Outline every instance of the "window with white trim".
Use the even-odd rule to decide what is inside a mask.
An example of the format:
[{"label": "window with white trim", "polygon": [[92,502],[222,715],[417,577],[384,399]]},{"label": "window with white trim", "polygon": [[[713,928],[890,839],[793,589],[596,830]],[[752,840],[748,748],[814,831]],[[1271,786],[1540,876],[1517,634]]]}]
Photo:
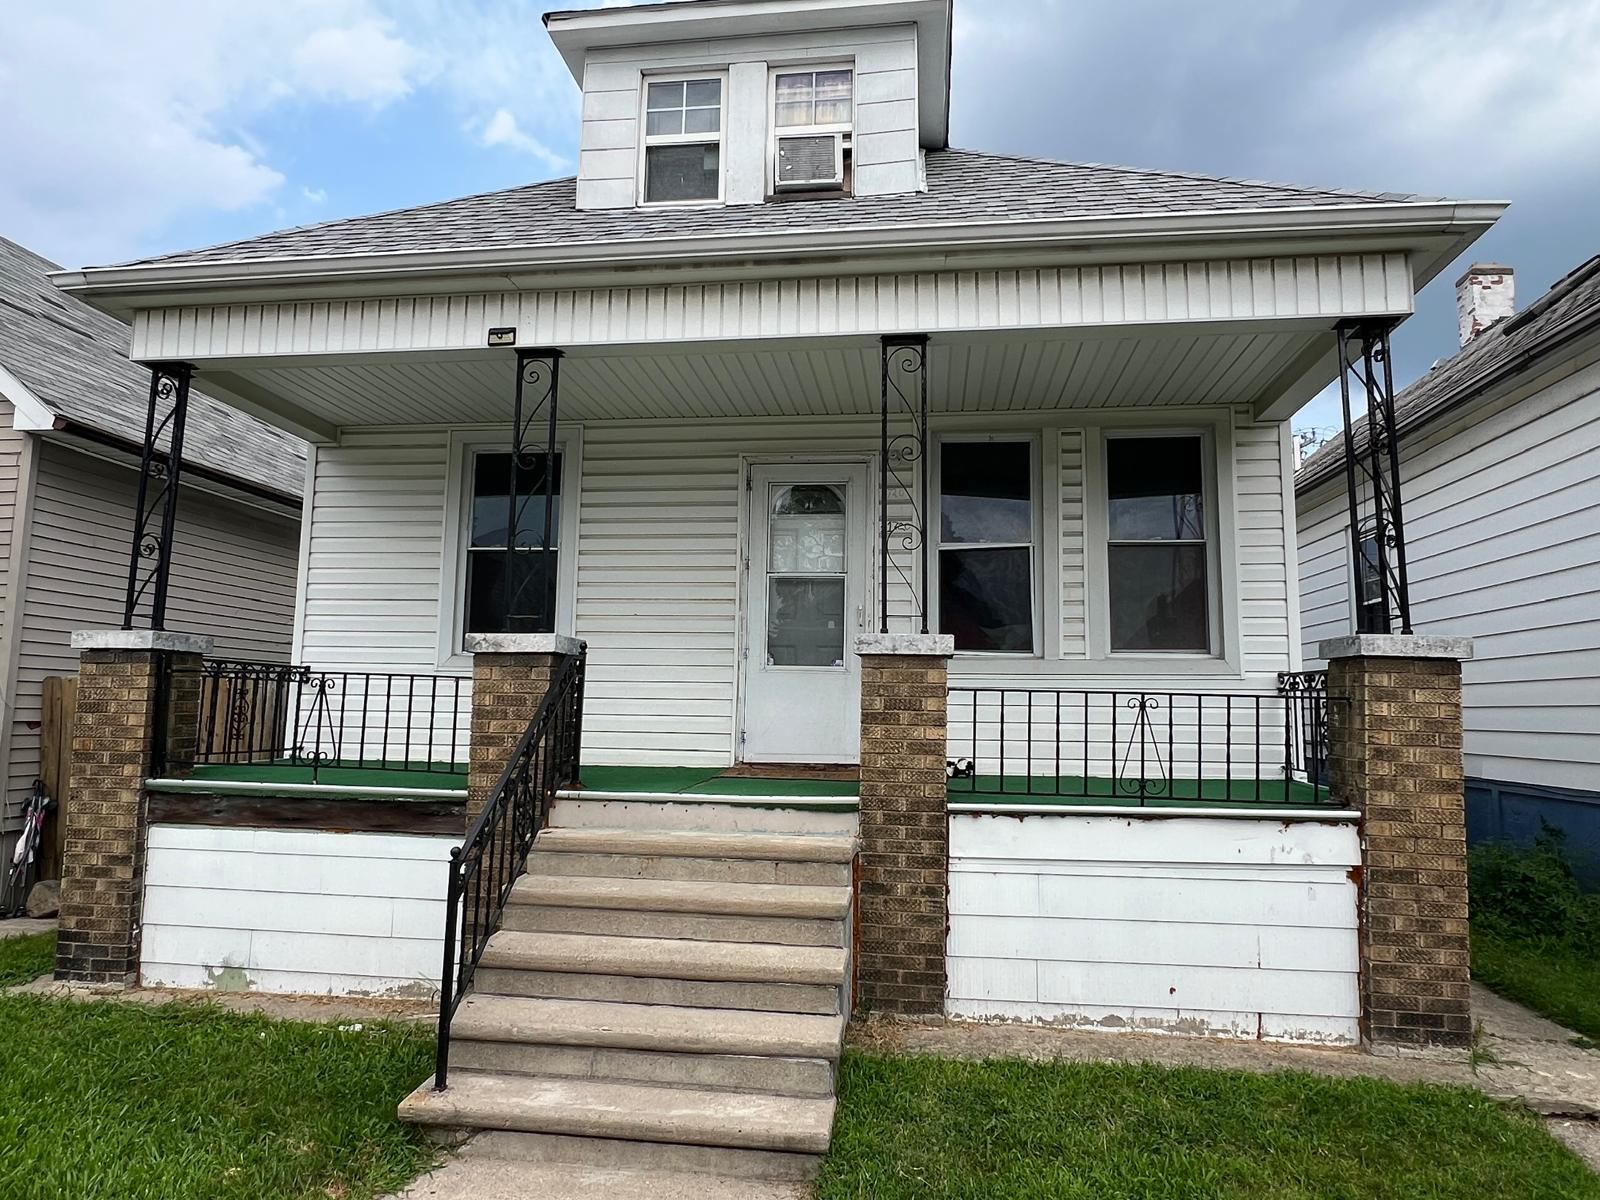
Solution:
[{"label": "window with white trim", "polygon": [[773,73],[773,184],[776,191],[845,189],[849,187],[854,111],[854,72],[847,66],[821,69],[785,69]]},{"label": "window with white trim", "polygon": [[645,203],[656,204],[718,201],[722,196],[723,80],[719,77],[665,79],[647,78],[645,82],[644,136],[642,197]]},{"label": "window with white trim", "polygon": [[1031,440],[940,441],[940,476],[938,568],[939,632],[954,636],[956,651],[1033,655],[1036,648],[1036,568],[1039,521],[1035,501],[1034,474],[1035,446]]},{"label": "window with white trim", "polygon": [[1383,633],[1383,618],[1385,607],[1382,558],[1376,536],[1365,536],[1360,543],[1360,558],[1355,571],[1357,622],[1357,633]]},{"label": "window with white trim", "polygon": [[[555,631],[560,530],[560,489],[562,453],[556,452],[549,521],[549,551],[545,552],[545,476],[549,457],[542,453],[533,454],[528,465],[516,468],[516,511],[511,508],[512,455],[508,452],[479,451],[471,453],[465,554],[464,633],[550,633]],[[508,529],[515,523],[514,553],[507,555]]]},{"label": "window with white trim", "polygon": [[1114,435],[1106,438],[1110,650],[1207,653],[1212,651],[1211,551],[1209,544],[1205,456],[1207,441],[1201,434]]}]

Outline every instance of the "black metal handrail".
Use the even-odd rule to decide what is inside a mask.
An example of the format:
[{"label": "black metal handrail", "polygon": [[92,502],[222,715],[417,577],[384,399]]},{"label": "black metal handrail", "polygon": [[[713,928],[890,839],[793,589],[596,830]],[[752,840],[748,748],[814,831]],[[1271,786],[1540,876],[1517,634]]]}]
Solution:
[{"label": "black metal handrail", "polygon": [[496,930],[513,886],[522,873],[534,838],[545,825],[556,791],[577,781],[581,758],[583,698],[587,651],[582,649],[558,667],[536,712],[462,846],[452,849],[449,865],[435,1080],[437,1090],[447,1086],[451,1021],[467,993],[488,940]]},{"label": "black metal handrail", "polygon": [[1328,765],[1329,747],[1328,733],[1327,674],[1325,670],[1279,673],[1277,689],[1289,707],[1290,736],[1286,744],[1290,773],[1296,777],[1326,785],[1329,777]]},{"label": "black metal handrail", "polygon": [[972,687],[949,690],[949,794],[955,800],[966,794],[985,797],[1067,799],[1145,806],[1178,802],[1269,804],[1299,807],[1329,803],[1325,772],[1325,694],[1309,688],[1274,693],[1172,692]]},{"label": "black metal handrail", "polygon": [[313,783],[330,767],[459,777],[467,771],[470,681],[463,676],[320,670],[305,665],[215,659],[193,667],[170,667],[173,682],[186,677],[198,686],[198,715],[191,761],[202,764],[277,764],[309,768]]}]

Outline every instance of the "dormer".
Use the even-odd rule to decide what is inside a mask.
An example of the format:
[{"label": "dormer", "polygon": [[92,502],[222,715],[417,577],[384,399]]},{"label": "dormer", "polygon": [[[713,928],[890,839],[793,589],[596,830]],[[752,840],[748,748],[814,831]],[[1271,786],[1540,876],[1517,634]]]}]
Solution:
[{"label": "dormer", "polygon": [[672,3],[545,14],[548,32],[583,92],[577,201],[580,210],[835,201],[924,190],[923,152],[947,145],[950,82],[951,0],[682,0]]}]

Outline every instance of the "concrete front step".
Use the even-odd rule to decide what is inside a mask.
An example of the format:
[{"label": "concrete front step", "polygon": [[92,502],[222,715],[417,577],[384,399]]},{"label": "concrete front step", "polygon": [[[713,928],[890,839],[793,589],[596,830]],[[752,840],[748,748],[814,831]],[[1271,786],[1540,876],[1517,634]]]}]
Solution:
[{"label": "concrete front step", "polygon": [[[392,1200],[628,1200],[810,1200],[811,1188],[804,1183],[606,1165],[548,1164],[529,1162],[479,1153],[475,1143],[442,1167],[421,1178]],[[729,1153],[751,1154],[756,1152],[737,1151]]]},{"label": "concrete front step", "polygon": [[612,853],[629,855],[796,862],[850,863],[855,853],[855,839],[846,836],[726,833],[620,828],[548,828],[540,834],[537,848],[568,853]]},{"label": "concrete front step", "polygon": [[855,836],[859,826],[857,801],[848,798],[832,799],[765,797],[745,799],[719,796],[667,795],[644,797],[638,794],[561,791],[551,811],[550,826],[556,828],[625,828],[749,834],[785,834]]},{"label": "concrete front step", "polygon": [[709,981],[842,985],[845,981],[847,954],[842,948],[806,948],[775,944],[690,942],[667,938],[639,938],[502,931],[489,938],[480,966],[502,969],[556,971]]},{"label": "concrete front step", "polygon": [[759,1092],[781,1095],[826,1097],[834,1095],[835,1065],[826,1059],[738,1055],[689,1054],[578,1046],[522,1044],[452,1039],[450,1063],[451,1077],[462,1071],[595,1079],[719,1090]]},{"label": "concrete front step", "polygon": [[821,1164],[821,1155],[648,1142],[496,1130],[482,1132],[470,1145],[481,1154],[532,1164],[557,1164],[712,1175],[753,1180],[805,1182],[815,1179]]},{"label": "concrete front step", "polygon": [[475,978],[475,988],[480,993],[726,1009],[823,1014],[839,1013],[848,960],[843,948],[808,948],[750,943],[690,942],[679,940],[500,931],[489,940]]},{"label": "concrete front step", "polygon": [[509,898],[512,905],[613,909],[626,911],[800,919],[842,920],[848,910],[851,897],[849,887],[832,887],[566,876],[523,876],[514,884]]},{"label": "concrete front step", "polygon": [[664,855],[618,852],[578,852],[547,846],[542,835],[529,857],[527,872],[534,875],[639,878],[645,879],[814,886],[848,886],[851,881],[851,866],[849,862],[802,861],[706,856]]},{"label": "concrete front step", "polygon": [[814,1058],[835,1061],[841,1052],[845,1015],[830,1016],[492,995],[473,991],[463,1001],[451,1024],[452,1047],[459,1041],[629,1049],[668,1053]]},{"label": "concrete front step", "polygon": [[517,903],[514,898],[505,910],[501,923],[502,930],[602,935],[635,938],[659,938],[714,942],[756,942],[803,947],[846,947],[848,924],[841,919],[800,919],[764,916],[701,915],[670,911],[643,911],[612,908],[549,906],[537,903]]},{"label": "concrete front step", "polygon": [[400,1103],[399,1116],[404,1121],[448,1128],[516,1130],[525,1132],[801,1154],[823,1154],[828,1147],[835,1104],[833,1100],[664,1087],[588,1080],[468,1073],[451,1079],[449,1088],[436,1092],[428,1081]]}]

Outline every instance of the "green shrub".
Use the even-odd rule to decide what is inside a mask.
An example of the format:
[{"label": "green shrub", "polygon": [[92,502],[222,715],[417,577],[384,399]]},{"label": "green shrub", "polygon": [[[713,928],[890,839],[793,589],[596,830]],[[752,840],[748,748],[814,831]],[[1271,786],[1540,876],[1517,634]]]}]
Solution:
[{"label": "green shrub", "polygon": [[1530,848],[1497,841],[1473,847],[1469,855],[1469,880],[1473,922],[1480,928],[1498,935],[1561,945],[1581,953],[1600,956],[1600,895],[1585,894],[1577,884],[1561,831],[1545,825]]}]

